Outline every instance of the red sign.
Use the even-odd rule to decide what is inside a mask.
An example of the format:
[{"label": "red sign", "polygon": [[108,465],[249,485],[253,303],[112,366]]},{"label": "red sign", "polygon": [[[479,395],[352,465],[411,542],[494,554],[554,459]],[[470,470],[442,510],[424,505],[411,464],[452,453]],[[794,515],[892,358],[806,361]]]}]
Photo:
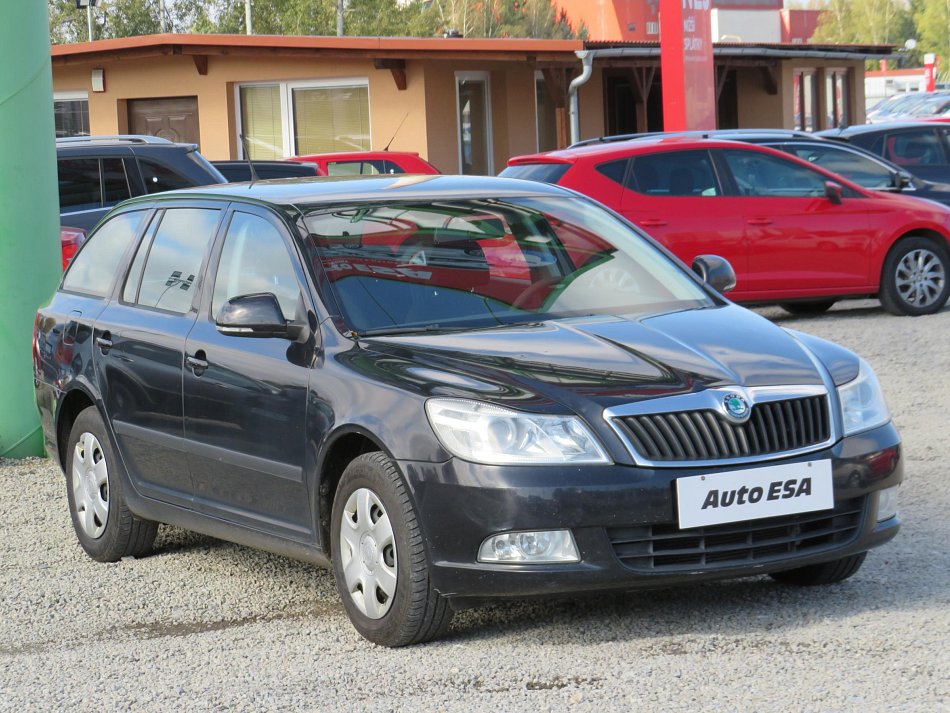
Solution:
[{"label": "red sign", "polygon": [[931,53],[926,53],[924,59],[925,91],[928,92],[934,92],[936,88],[936,65],[937,59],[935,54]]},{"label": "red sign", "polygon": [[660,0],[661,69],[664,117],[664,130],[671,131],[716,129],[716,105],[715,76],[713,60],[710,15],[711,0]]}]

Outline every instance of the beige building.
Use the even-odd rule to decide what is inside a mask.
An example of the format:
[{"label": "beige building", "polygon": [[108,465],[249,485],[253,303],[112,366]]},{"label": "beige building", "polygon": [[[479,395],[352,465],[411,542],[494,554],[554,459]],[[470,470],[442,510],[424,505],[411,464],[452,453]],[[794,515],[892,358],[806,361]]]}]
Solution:
[{"label": "beige building", "polygon": [[[242,157],[241,134],[246,138],[253,158],[268,158],[319,152],[372,149],[415,151],[447,173],[497,173],[510,156],[563,146],[570,142],[571,80],[582,75],[581,53],[588,52],[593,71],[576,92],[579,138],[662,129],[661,76],[657,43],[607,43],[515,39],[299,37],[163,34],[52,47],[54,95],[58,135],[148,133],[196,143],[212,160]],[[780,46],[716,45],[715,56],[720,128],[747,127],[816,128],[863,121],[864,59],[887,54],[890,48],[787,45]]]}]

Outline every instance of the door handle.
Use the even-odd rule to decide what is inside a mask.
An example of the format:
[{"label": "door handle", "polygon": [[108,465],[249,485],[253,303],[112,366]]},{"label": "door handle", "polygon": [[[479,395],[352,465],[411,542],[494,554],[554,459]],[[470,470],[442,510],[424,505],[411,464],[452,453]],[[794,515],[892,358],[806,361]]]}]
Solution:
[{"label": "door handle", "polygon": [[667,221],[660,219],[644,219],[639,221],[639,225],[643,227],[661,227],[667,225]]},{"label": "door handle", "polygon": [[102,336],[97,337],[95,341],[97,345],[101,350],[104,355],[113,347],[113,343],[111,339],[111,335],[109,332],[105,332]]},{"label": "door handle", "polygon": [[759,218],[747,218],[747,224],[755,226],[764,226],[773,224],[773,220],[765,217]]},{"label": "door handle", "polygon": [[204,359],[203,360],[204,353],[199,351],[194,357],[190,355],[186,356],[186,364],[192,369],[196,375],[199,375],[205,371],[209,367],[209,363]]}]

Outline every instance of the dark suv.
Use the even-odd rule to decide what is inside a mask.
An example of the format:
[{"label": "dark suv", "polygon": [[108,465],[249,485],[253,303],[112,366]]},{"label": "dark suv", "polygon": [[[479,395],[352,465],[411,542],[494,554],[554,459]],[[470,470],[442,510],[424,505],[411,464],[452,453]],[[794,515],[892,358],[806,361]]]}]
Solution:
[{"label": "dark suv", "polygon": [[195,144],[174,143],[159,137],[139,135],[83,136],[56,139],[61,225],[88,231],[116,204],[131,197],[175,189],[227,182],[224,176],[199,153]]},{"label": "dark suv", "polygon": [[829,584],[857,573],[869,549],[888,541],[899,529],[896,489],[902,478],[901,444],[872,369],[855,354],[828,341],[785,329],[721,297],[736,277],[723,258],[700,256],[693,272],[621,218],[581,195],[539,183],[479,177],[384,175],[366,178],[265,182],[180,191],[130,201],[108,216],[76,255],[57,293],[37,314],[33,356],[36,391],[47,449],[64,467],[70,513],[79,543],[100,562],[147,553],[161,521],[331,567],[346,611],[361,635],[392,647],[434,638],[448,626],[454,609],[501,598],[645,587],[763,574],[792,585]]},{"label": "dark suv", "polygon": [[950,183],[950,126],[943,123],[917,121],[881,124],[857,125],[818,132],[819,136],[855,145],[893,162],[921,179],[942,183]]}]

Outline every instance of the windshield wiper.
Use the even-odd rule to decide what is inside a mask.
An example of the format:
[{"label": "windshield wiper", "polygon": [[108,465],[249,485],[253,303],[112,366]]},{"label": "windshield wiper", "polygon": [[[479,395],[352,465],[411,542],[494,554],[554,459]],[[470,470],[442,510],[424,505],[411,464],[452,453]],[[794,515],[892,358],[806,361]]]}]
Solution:
[{"label": "windshield wiper", "polygon": [[417,333],[426,333],[450,331],[455,331],[467,329],[466,327],[448,327],[435,324],[423,325],[399,327],[384,327],[368,329],[360,331],[354,331],[353,334],[359,338]]}]

